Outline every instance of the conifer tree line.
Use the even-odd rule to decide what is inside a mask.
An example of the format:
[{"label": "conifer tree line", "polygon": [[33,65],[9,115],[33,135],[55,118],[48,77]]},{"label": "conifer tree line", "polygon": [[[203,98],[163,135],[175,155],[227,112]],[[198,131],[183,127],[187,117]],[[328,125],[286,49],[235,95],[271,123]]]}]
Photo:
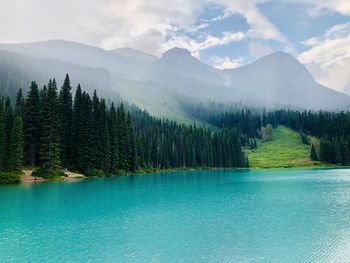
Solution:
[{"label": "conifer tree line", "polygon": [[246,108],[219,111],[210,109],[210,107],[203,105],[192,107],[187,105],[186,108],[191,115],[207,122],[221,128],[230,128],[235,127],[243,134],[242,139],[242,143],[254,149],[254,140],[252,143],[252,138],[260,138],[259,131],[270,123],[275,128],[279,125],[284,125],[296,131],[300,132],[301,141],[305,144],[310,144],[306,135],[311,135],[320,138],[320,144],[316,152],[316,145],[311,145],[310,159],[311,159],[333,164],[350,165],[350,113],[346,112],[306,111],[302,111],[283,109],[270,111]]},{"label": "conifer tree line", "polygon": [[41,89],[32,81],[27,97],[23,95],[22,90],[19,90],[14,107],[13,107],[9,98],[0,98],[0,171],[19,171],[23,165],[35,167],[40,167],[38,175],[47,176],[52,176],[60,173],[60,169],[67,168],[86,173],[90,173],[96,170],[104,173],[116,174],[122,171],[136,171],[136,154],[133,131],[130,114],[125,111],[122,103],[118,108],[112,104],[108,109],[104,99],[100,99],[95,92],[92,96],[85,92],[78,85],[73,101],[69,77],[68,74],[60,91],[54,79]]},{"label": "conifer tree line", "polygon": [[137,147],[139,166],[144,167],[170,168],[177,167],[244,167],[248,166],[248,162],[242,150],[241,139],[240,133],[235,129],[225,129],[214,132],[208,129],[194,125],[180,125],[173,121],[157,119],[138,109],[133,115],[136,134],[135,138]]},{"label": "conifer tree line", "polygon": [[157,119],[147,113],[129,105],[107,105],[105,99],[98,97],[96,91],[91,95],[84,91],[78,86],[73,97],[69,76],[67,75],[61,88],[58,88],[55,79],[49,81],[46,86],[39,88],[35,81],[31,83],[28,94],[24,94],[20,88],[14,103],[8,98],[1,97],[0,102],[0,171],[19,171],[23,166],[39,167],[37,175],[49,177],[60,173],[61,169],[68,169],[81,172],[88,175],[99,175],[118,174],[122,172],[133,172],[140,168],[201,167],[242,167],[248,165],[242,149],[240,133],[234,129],[225,129],[215,132],[202,127],[181,125],[171,121]]}]

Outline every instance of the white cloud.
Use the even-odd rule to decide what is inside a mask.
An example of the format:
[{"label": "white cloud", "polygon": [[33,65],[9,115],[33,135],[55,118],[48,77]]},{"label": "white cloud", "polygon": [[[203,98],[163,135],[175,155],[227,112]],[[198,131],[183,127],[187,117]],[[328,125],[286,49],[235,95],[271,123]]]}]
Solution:
[{"label": "white cloud", "polygon": [[350,1],[348,0],[288,0],[286,1],[292,2],[309,5],[313,8],[311,9],[310,10],[310,14],[313,15],[320,15],[324,13],[324,11],[331,11],[339,13],[345,15],[350,15]]},{"label": "white cloud", "polygon": [[226,14],[239,14],[245,18],[250,27],[249,33],[250,37],[255,39],[270,40],[275,40],[283,42],[287,41],[286,39],[272,22],[259,11],[258,5],[267,2],[267,0],[217,0],[217,2],[224,6]]},{"label": "white cloud", "polygon": [[[257,58],[273,51],[264,41],[269,40],[281,42],[288,48],[292,49],[286,38],[270,20],[260,11],[260,6],[267,2],[277,2],[282,0],[174,0],[170,1],[158,0],[53,0],[48,1],[40,0],[0,0],[0,42],[16,42],[35,41],[51,39],[63,39],[81,42],[102,47],[108,49],[127,46],[158,55],[167,49],[176,46],[189,49],[193,55],[199,57],[200,51],[214,47],[224,45],[244,39],[251,39],[249,47],[252,54]],[[250,29],[246,32],[228,32],[213,36],[209,31],[211,22],[225,19],[237,13],[246,19]],[[325,45],[326,40],[339,47],[349,29],[340,24],[338,28],[330,29],[323,38],[306,39],[305,43],[310,49],[301,56],[305,59]],[[299,3],[310,7],[316,10],[329,10],[350,16],[350,0],[284,0],[288,2]],[[213,4],[223,9],[223,13],[211,20],[200,20],[201,12],[207,7]],[[330,61],[321,63],[322,65],[329,64],[335,65],[334,57],[330,56]],[[332,53],[336,51],[325,51],[325,53]],[[344,54],[344,50],[337,52]],[[339,61],[339,55],[335,56]],[[341,60],[345,59],[340,55]],[[326,54],[321,54],[323,58]]]},{"label": "white cloud", "polygon": [[81,42],[98,46],[108,49],[127,46],[155,54],[160,54],[166,46],[170,46],[174,43],[186,41],[195,53],[201,50],[219,45],[224,45],[240,38],[242,33],[225,33],[220,37],[214,37],[207,32],[204,40],[190,38],[187,33],[195,33],[200,36],[208,28],[208,23],[200,23],[199,16],[202,10],[213,3],[224,8],[226,12],[219,18],[223,20],[234,13],[244,16],[250,26],[249,37],[259,39],[271,39],[283,41],[284,37],[278,30],[258,9],[258,5],[266,0],[179,0],[166,1],[162,0],[75,0],[52,0],[48,1],[38,0],[0,0],[0,42],[14,42],[35,41],[51,39],[63,39]]},{"label": "white cloud", "polygon": [[350,23],[337,25],[331,28],[320,38],[312,38],[305,41],[303,43],[310,47],[309,49],[299,55],[298,59],[304,64],[305,64],[317,80],[322,84],[328,87],[341,91],[350,86],[350,74],[349,76],[350,68]]},{"label": "white cloud", "polygon": [[196,23],[198,14],[202,6],[200,0],[174,0],[170,2],[161,0],[132,0],[128,1],[118,0],[52,0],[48,1],[38,0],[11,0],[0,0],[0,42],[13,42],[34,41],[60,38],[109,48],[128,46],[148,52],[159,53],[162,45],[167,39],[169,32],[173,32],[176,26],[183,27],[190,27]]},{"label": "white cloud", "polygon": [[242,58],[234,59],[227,57],[219,57],[215,56],[210,59],[209,63],[213,66],[218,69],[230,69],[239,67],[243,65],[244,63],[244,59]]},{"label": "white cloud", "polygon": [[174,47],[187,48],[194,56],[199,57],[200,50],[204,50],[213,47],[225,45],[230,43],[240,41],[245,38],[245,33],[238,31],[240,32],[224,32],[221,37],[216,37],[209,34],[206,35],[204,40],[202,41],[195,40],[183,35],[179,36],[175,35],[164,44],[162,50],[164,51]]}]

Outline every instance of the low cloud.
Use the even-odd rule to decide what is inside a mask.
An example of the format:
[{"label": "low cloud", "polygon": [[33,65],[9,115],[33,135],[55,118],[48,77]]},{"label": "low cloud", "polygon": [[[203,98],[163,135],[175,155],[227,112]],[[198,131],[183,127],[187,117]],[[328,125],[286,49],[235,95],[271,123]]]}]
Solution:
[{"label": "low cloud", "polygon": [[346,23],[337,25],[331,28],[321,37],[308,39],[303,42],[309,49],[299,55],[298,59],[299,59],[301,63],[305,64],[317,80],[322,84],[328,87],[341,91],[350,87],[350,74],[349,76],[350,68],[350,23]]},{"label": "low cloud", "polygon": [[167,50],[171,48],[176,47],[185,48],[189,50],[194,56],[199,57],[201,51],[210,48],[218,46],[226,45],[233,42],[237,42],[242,40],[245,38],[245,34],[239,31],[237,32],[224,32],[221,36],[217,37],[208,34],[204,36],[204,40],[200,41],[192,39],[187,36],[175,36],[168,40],[163,46],[163,51]]},{"label": "low cloud", "polygon": [[244,63],[244,59],[242,58],[235,59],[227,57],[220,57],[214,56],[214,57],[210,59],[209,63],[216,68],[219,69],[223,70],[224,69],[231,69],[239,67],[243,65]]}]

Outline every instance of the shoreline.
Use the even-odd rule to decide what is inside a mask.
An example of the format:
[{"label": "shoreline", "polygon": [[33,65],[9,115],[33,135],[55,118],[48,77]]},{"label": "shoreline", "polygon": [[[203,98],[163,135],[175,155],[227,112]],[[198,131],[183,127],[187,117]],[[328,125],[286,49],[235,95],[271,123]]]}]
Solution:
[{"label": "shoreline", "polygon": [[314,166],[306,166],[284,167],[251,167],[241,168],[237,167],[225,168],[200,167],[194,168],[179,168],[159,169],[141,170],[134,173],[125,173],[117,175],[108,176],[102,177],[89,177],[82,174],[65,171],[68,176],[62,176],[58,178],[53,178],[47,179],[39,177],[35,177],[31,175],[32,171],[30,170],[23,170],[23,174],[21,177],[21,182],[18,184],[32,184],[46,182],[61,182],[74,181],[88,179],[106,178],[111,177],[134,176],[138,176],[150,174],[154,173],[154,174],[174,172],[178,172],[203,171],[214,171],[237,170],[255,170],[253,171],[262,170],[283,170],[306,169],[350,169],[350,166],[345,166],[323,165],[316,165]]},{"label": "shoreline", "polygon": [[53,178],[47,179],[45,178],[32,176],[32,170],[23,170],[23,175],[21,176],[21,180],[20,184],[32,184],[44,182],[61,181],[72,181],[81,179],[85,179],[89,178],[87,177],[82,174],[74,173],[69,171],[65,171],[63,172],[67,175],[66,176],[62,176],[58,178]]}]

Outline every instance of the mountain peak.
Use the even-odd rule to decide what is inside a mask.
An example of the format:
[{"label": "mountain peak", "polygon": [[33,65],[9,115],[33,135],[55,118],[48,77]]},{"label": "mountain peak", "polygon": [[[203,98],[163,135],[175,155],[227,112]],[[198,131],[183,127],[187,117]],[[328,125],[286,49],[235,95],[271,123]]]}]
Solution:
[{"label": "mountain peak", "polygon": [[297,59],[291,54],[286,52],[281,51],[277,51],[277,52],[272,53],[261,58],[258,60],[273,60],[284,61],[295,62],[299,63]]},{"label": "mountain peak", "polygon": [[181,48],[176,47],[174,48],[173,48],[169,50],[164,53],[163,53],[162,57],[175,56],[186,57],[190,56],[190,57],[192,56],[189,50]]}]

